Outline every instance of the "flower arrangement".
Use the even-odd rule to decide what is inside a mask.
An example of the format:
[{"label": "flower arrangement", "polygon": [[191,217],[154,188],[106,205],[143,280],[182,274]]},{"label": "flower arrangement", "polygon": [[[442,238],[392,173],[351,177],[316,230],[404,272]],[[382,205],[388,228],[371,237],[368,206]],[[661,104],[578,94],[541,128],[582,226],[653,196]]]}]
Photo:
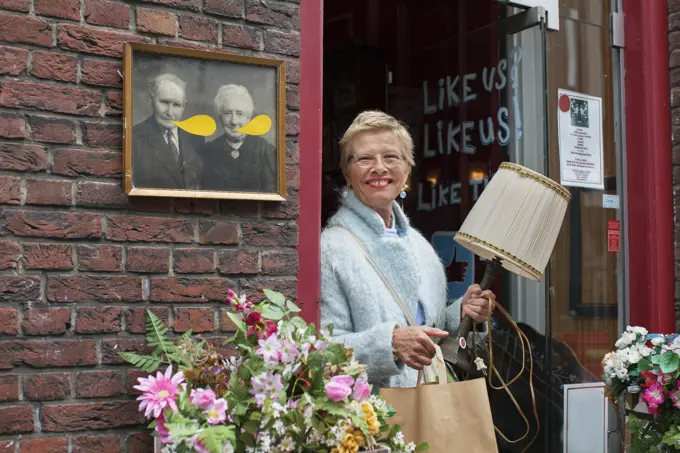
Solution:
[{"label": "flower arrangement", "polygon": [[617,350],[606,354],[602,362],[604,372],[602,377],[607,387],[608,394],[615,403],[629,395],[632,396],[632,408],[642,401],[647,405],[647,415],[629,411],[629,432],[633,433],[630,453],[658,451],[659,445],[663,445],[666,451],[680,451],[680,346],[680,337],[676,334],[671,335],[649,334],[645,328],[629,326],[615,345]]},{"label": "flower arrangement", "polygon": [[[373,394],[366,375],[366,367],[356,361],[351,350],[340,344],[329,343],[325,335],[296,315],[300,311],[293,301],[274,291],[265,290],[266,300],[256,304],[230,290],[226,302],[233,308],[228,314],[237,328],[234,336],[226,341],[238,352],[238,356],[226,356],[205,340],[194,336],[189,332],[176,339],[168,338],[168,328],[151,312],[147,312],[147,343],[153,350],[150,355],[122,353],[124,359],[139,368],[157,374],[138,379],[140,407],[164,445],[163,452],[225,453],[294,452],[353,453],[386,445],[394,453],[410,453],[428,448],[426,444],[418,445],[405,442],[399,426],[388,426],[387,419],[394,415],[394,411],[380,396]],[[332,336],[332,325],[327,329]]]}]

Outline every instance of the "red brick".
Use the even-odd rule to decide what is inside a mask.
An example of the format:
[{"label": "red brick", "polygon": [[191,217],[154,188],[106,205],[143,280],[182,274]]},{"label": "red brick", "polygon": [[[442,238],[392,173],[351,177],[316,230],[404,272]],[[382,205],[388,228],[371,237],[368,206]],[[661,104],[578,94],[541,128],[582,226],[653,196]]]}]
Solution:
[{"label": "red brick", "polygon": [[[213,52],[222,50],[216,47],[216,43],[198,42],[180,41],[176,39],[162,38],[158,39],[159,44],[164,45],[171,46],[179,48],[196,50]],[[222,52],[223,53],[233,53],[228,51]]]},{"label": "red brick", "polygon": [[70,381],[68,373],[45,373],[41,374],[24,376],[24,395],[28,400],[35,401],[61,400],[66,399],[70,396]]},{"label": "red brick", "polygon": [[88,213],[39,211],[16,211],[2,213],[0,220],[0,230],[4,228],[17,236],[68,239],[95,239],[101,237],[101,217]]},{"label": "red brick", "polygon": [[123,100],[122,93],[118,92],[107,92],[106,105],[107,105],[106,112],[106,116],[119,116],[122,114],[123,106]]},{"label": "red brick", "polygon": [[166,326],[168,325],[169,310],[165,308],[136,307],[134,308],[130,308],[126,313],[127,331],[131,333],[146,333],[146,328],[147,318],[146,313],[148,309],[161,319]]},{"label": "red brick", "polygon": [[90,182],[78,182],[76,189],[76,204],[79,206],[108,208],[125,208],[128,204],[128,198],[122,190],[120,183]]},{"label": "red brick", "polygon": [[129,210],[164,213],[170,213],[172,210],[172,198],[150,197],[140,197],[138,196],[129,198],[128,203]]},{"label": "red brick", "polygon": [[154,447],[154,439],[149,432],[141,432],[139,433],[133,433],[128,436],[126,441],[127,453],[148,453],[152,451]]},{"label": "red brick", "polygon": [[72,182],[63,180],[33,179],[26,180],[26,204],[51,205],[70,206],[72,203]]},{"label": "red brick", "polygon": [[258,0],[247,0],[246,9],[246,18],[248,21],[275,26],[279,28],[290,29],[299,29],[300,25],[299,9],[298,5],[287,3],[275,3],[269,2],[265,3]]},{"label": "red brick", "polygon": [[300,97],[299,88],[296,86],[288,86],[286,89],[286,102],[289,109],[299,110],[300,104]]},{"label": "red brick", "polygon": [[286,163],[289,165],[298,165],[300,162],[299,144],[296,141],[292,140],[286,142]]},{"label": "red brick", "polygon": [[122,307],[84,307],[77,310],[75,331],[79,334],[104,333],[117,333],[121,331],[121,319]]},{"label": "red brick", "polygon": [[0,176],[0,203],[5,204],[10,204],[17,205],[21,203],[20,196],[21,198],[21,179],[18,177],[4,176]]},{"label": "red brick", "polygon": [[200,7],[200,0],[140,0],[145,3],[150,3],[164,6],[172,8],[188,9],[190,10],[199,11]]},{"label": "red brick", "polygon": [[264,202],[263,217],[271,219],[298,219],[300,211],[298,198],[290,198],[284,202]]},{"label": "red brick", "polygon": [[189,330],[196,333],[211,332],[215,330],[216,328],[214,320],[214,312],[212,308],[179,308],[175,310],[175,320],[173,326],[174,332],[185,332]]},{"label": "red brick", "polygon": [[286,168],[286,185],[287,189],[298,190],[300,187],[300,172],[299,167],[295,167],[291,168]]},{"label": "red brick", "polygon": [[126,393],[130,396],[136,396],[141,395],[140,391],[134,388],[134,386],[139,384],[138,378],[148,378],[149,373],[142,370],[134,369],[127,369],[127,386]]},{"label": "red brick", "polygon": [[45,150],[42,146],[28,144],[10,143],[2,143],[0,146],[0,169],[18,171],[28,171],[33,172],[45,170],[47,166],[47,156]]},{"label": "red brick", "polygon": [[222,221],[207,221],[199,221],[199,242],[202,244],[225,244],[223,245],[236,244],[239,242],[239,236],[238,227],[235,223]]},{"label": "red brick", "polygon": [[21,16],[0,14],[0,41],[29,44],[46,47],[51,47],[53,43],[52,28],[50,23],[40,19]]},{"label": "red brick", "polygon": [[236,18],[244,18],[244,0],[205,0],[204,4],[203,11],[207,13],[229,17]]},{"label": "red brick", "polygon": [[65,438],[40,438],[38,439],[26,439],[21,441],[20,449],[20,453],[67,453],[68,449],[68,440]]},{"label": "red brick", "polygon": [[194,214],[211,215],[216,212],[216,200],[204,199],[179,198],[175,200],[175,213]]},{"label": "red brick", "polygon": [[260,272],[259,254],[257,251],[235,250],[221,250],[218,254],[218,268],[220,273],[225,274],[256,274]]},{"label": "red brick", "polygon": [[218,24],[216,21],[203,17],[185,16],[181,16],[179,24],[180,30],[180,36],[186,39],[201,41],[217,42],[218,33]]},{"label": "red brick", "polygon": [[122,134],[123,136],[122,125],[119,123],[83,123],[83,133],[85,142],[92,147],[115,148],[120,148],[122,145]]},{"label": "red brick", "polygon": [[69,244],[24,243],[24,265],[26,269],[64,270],[69,270],[73,269],[72,246]]},{"label": "red brick", "polygon": [[0,441],[0,452],[7,453],[14,453],[15,451],[15,447],[18,443],[18,441],[16,440],[11,440],[7,441]]},{"label": "red brick", "polygon": [[300,82],[300,64],[299,60],[285,60],[286,74],[286,83],[299,84]]},{"label": "red brick", "polygon": [[229,315],[230,311],[229,309],[223,308],[220,312],[220,330],[224,332],[235,332],[237,329],[237,327],[231,319]]},{"label": "red brick", "polygon": [[223,45],[248,49],[261,50],[262,35],[261,31],[253,27],[225,23],[223,26]]},{"label": "red brick", "polygon": [[123,386],[122,377],[120,373],[113,371],[90,371],[77,373],[75,386],[77,398],[102,398],[116,396],[123,393]]},{"label": "red brick", "polygon": [[133,276],[100,276],[75,275],[71,276],[48,276],[48,282],[46,296],[49,302],[77,302],[86,301],[119,302],[135,302],[142,299],[140,278]]},{"label": "red brick", "polygon": [[243,237],[243,242],[248,245],[261,247],[265,246],[282,247],[293,247],[298,245],[298,228],[296,223],[263,223],[261,224],[246,224],[242,225]]},{"label": "red brick", "polygon": [[69,404],[49,405],[43,406],[41,417],[43,432],[65,432],[108,429],[139,425],[145,421],[144,414],[138,411],[138,403],[134,401],[118,401],[114,402],[104,402],[80,404]]},{"label": "red brick", "polygon": [[22,324],[22,328],[24,335],[60,335],[65,333],[70,329],[71,323],[71,313],[69,308],[63,307],[58,308],[30,308],[26,310]]},{"label": "red brick", "polygon": [[[19,398],[19,379],[17,375],[0,375],[0,401],[2,402],[17,401]],[[2,448],[0,452],[3,452]]]},{"label": "red brick", "polygon": [[159,10],[143,8],[137,7],[137,31],[171,36],[175,36],[177,25],[177,16],[174,14]]},{"label": "red brick", "polygon": [[25,49],[10,47],[0,46],[0,74],[16,76],[24,73],[27,68],[28,51]]},{"label": "red brick", "polygon": [[36,141],[66,144],[74,144],[76,141],[76,126],[74,122],[69,120],[58,118],[53,118],[41,116],[30,116],[29,121],[31,128],[31,138]]},{"label": "red brick", "polygon": [[123,42],[149,42],[149,39],[130,33],[122,33],[98,30],[88,28],[74,25],[59,25],[58,32],[58,44],[60,48],[73,51],[112,57],[122,57]]},{"label": "red brick", "polygon": [[[0,269],[13,269],[17,267],[17,262],[21,257],[21,252],[19,243],[11,241],[0,241]],[[3,185],[0,181],[0,187]]]},{"label": "red brick", "polygon": [[17,115],[5,114],[0,116],[0,137],[11,138],[24,138],[27,136],[26,132],[26,123],[24,117]]},{"label": "red brick", "polygon": [[80,0],[35,0],[35,11],[37,15],[41,15],[50,16],[68,19],[76,21],[80,20]]},{"label": "red brick", "polygon": [[296,298],[297,282],[296,278],[272,277],[254,277],[256,278],[244,279],[239,279],[239,288],[247,294],[250,299],[255,300],[260,300],[264,297],[262,289],[269,289],[283,293],[287,297],[294,299]]},{"label": "red brick", "polygon": [[262,253],[262,274],[283,275],[296,275],[299,269],[298,264],[298,256],[296,252],[282,252],[266,251]]},{"label": "red brick", "polygon": [[[51,173],[70,176],[120,177],[122,173],[122,157],[121,153],[100,151],[95,152],[86,150],[74,149],[65,149],[61,150],[54,150],[53,155],[54,160]],[[116,184],[120,192],[120,184]]]},{"label": "red brick", "polygon": [[[21,303],[38,302],[41,297],[40,293],[41,283],[39,277],[31,276],[9,275],[0,275],[0,299],[4,302],[17,302]],[[0,361],[3,359],[0,356]]]},{"label": "red brick", "polygon": [[86,59],[83,63],[81,69],[81,81],[86,84],[99,86],[118,87],[122,87],[122,80],[118,72],[122,73],[122,65],[118,62],[106,61],[102,61]]},{"label": "red brick", "polygon": [[286,135],[298,135],[300,132],[300,121],[299,114],[295,113],[287,113],[286,116]]},{"label": "red brick", "polygon": [[35,109],[61,113],[92,116],[98,116],[101,102],[101,93],[88,89],[74,88],[30,82],[11,81],[7,80],[3,83],[0,93],[0,105],[5,107]]},{"label": "red brick", "polygon": [[108,221],[107,239],[115,241],[137,241],[189,243],[193,241],[193,222],[189,220],[185,220],[169,218],[146,217],[134,216],[109,216]]},{"label": "red brick", "polygon": [[32,340],[0,342],[0,369],[6,369],[23,365],[36,368],[65,367],[97,365],[96,345],[95,340],[52,340],[46,341]]},{"label": "red brick", "polygon": [[77,82],[77,68],[78,62],[76,57],[53,52],[37,51],[32,52],[33,62],[31,73],[35,77],[47,79],[53,79],[68,82]]},{"label": "red brick", "polygon": [[122,257],[122,247],[118,246],[102,245],[77,245],[78,263],[78,270],[83,271],[96,271],[115,272],[123,270]]},{"label": "red brick", "polygon": [[0,308],[0,334],[11,335],[18,335],[18,314],[16,309],[12,308]]},{"label": "red brick", "polygon": [[223,302],[226,298],[227,289],[235,287],[232,281],[226,279],[214,278],[152,278],[150,300],[156,302],[203,302],[216,301]]},{"label": "red brick", "polygon": [[280,32],[272,30],[268,30],[265,35],[264,40],[264,50],[270,52],[294,56],[300,56],[300,44],[299,35],[288,33]]},{"label": "red brick", "polygon": [[192,249],[176,249],[173,252],[174,268],[175,273],[209,273],[214,272],[215,269],[214,250],[210,249],[190,248]]},{"label": "red brick", "polygon": [[127,263],[126,270],[130,272],[153,273],[167,273],[169,269],[169,250],[164,248],[144,247],[129,247],[127,253]]},{"label": "red brick", "polygon": [[118,436],[114,435],[95,436],[87,434],[85,435],[76,436],[72,438],[72,449],[73,453],[120,453],[120,440]]},{"label": "red brick", "polygon": [[220,213],[223,215],[233,217],[233,216],[244,217],[254,217],[256,218],[260,216],[260,212],[261,202],[255,202],[247,200],[220,200]]},{"label": "red brick", "polygon": [[11,10],[15,10],[19,11],[28,12],[30,7],[30,0],[0,0],[0,8]]},{"label": "red brick", "polygon": [[129,27],[129,18],[130,8],[126,5],[119,3],[102,0],[86,0],[85,7],[85,21],[91,24],[125,29]]},{"label": "red brick", "polygon": [[108,365],[127,364],[120,355],[121,352],[130,352],[142,354],[147,354],[151,352],[151,348],[148,347],[143,339],[137,338],[113,338],[102,340],[101,351],[101,363]]},{"label": "red brick", "polygon": [[12,434],[29,433],[34,431],[33,409],[32,406],[23,405],[21,406],[8,406],[0,407],[0,434]]}]

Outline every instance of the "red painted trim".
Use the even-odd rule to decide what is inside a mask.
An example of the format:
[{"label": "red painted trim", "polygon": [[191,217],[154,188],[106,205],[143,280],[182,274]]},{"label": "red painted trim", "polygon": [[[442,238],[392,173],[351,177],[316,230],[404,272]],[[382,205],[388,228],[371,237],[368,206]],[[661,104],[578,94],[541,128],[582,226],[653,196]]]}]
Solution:
[{"label": "red painted trim", "polygon": [[675,331],[672,178],[672,172],[669,65],[668,52],[668,14],[665,0],[624,0],[626,46],[624,51],[625,71],[627,190],[627,239],[629,266],[630,324],[644,326],[652,332],[670,333]]},{"label": "red painted trim", "polygon": [[304,0],[300,6],[301,28],[300,36],[301,46],[300,69],[301,73],[300,90],[300,133],[299,137],[300,157],[300,182],[299,197],[300,203],[298,256],[299,260],[299,269],[297,287],[298,299],[302,309],[302,317],[309,323],[315,323],[318,327],[319,315],[320,272],[321,189],[322,115],[323,39],[323,0]]}]

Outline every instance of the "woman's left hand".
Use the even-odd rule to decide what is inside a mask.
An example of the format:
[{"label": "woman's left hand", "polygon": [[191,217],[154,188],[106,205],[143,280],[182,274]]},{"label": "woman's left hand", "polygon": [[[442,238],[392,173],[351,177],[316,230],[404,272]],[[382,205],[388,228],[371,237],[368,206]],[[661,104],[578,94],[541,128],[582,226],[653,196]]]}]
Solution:
[{"label": "woman's left hand", "polygon": [[489,308],[491,303],[490,300],[495,300],[495,296],[491,290],[482,291],[478,284],[474,284],[469,287],[463,297],[461,308],[461,318],[464,316],[468,316],[477,322],[486,322],[489,318],[489,316],[494,307],[492,305],[490,310]]}]

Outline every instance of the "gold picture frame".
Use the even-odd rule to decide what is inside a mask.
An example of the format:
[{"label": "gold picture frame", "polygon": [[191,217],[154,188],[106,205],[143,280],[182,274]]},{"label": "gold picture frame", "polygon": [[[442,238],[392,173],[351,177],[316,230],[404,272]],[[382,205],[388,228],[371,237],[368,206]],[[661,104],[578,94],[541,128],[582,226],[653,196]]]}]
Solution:
[{"label": "gold picture frame", "polygon": [[286,201],[286,90],[285,63],[281,60],[149,44],[125,43],[123,67],[124,190],[128,196],[138,196]]}]

